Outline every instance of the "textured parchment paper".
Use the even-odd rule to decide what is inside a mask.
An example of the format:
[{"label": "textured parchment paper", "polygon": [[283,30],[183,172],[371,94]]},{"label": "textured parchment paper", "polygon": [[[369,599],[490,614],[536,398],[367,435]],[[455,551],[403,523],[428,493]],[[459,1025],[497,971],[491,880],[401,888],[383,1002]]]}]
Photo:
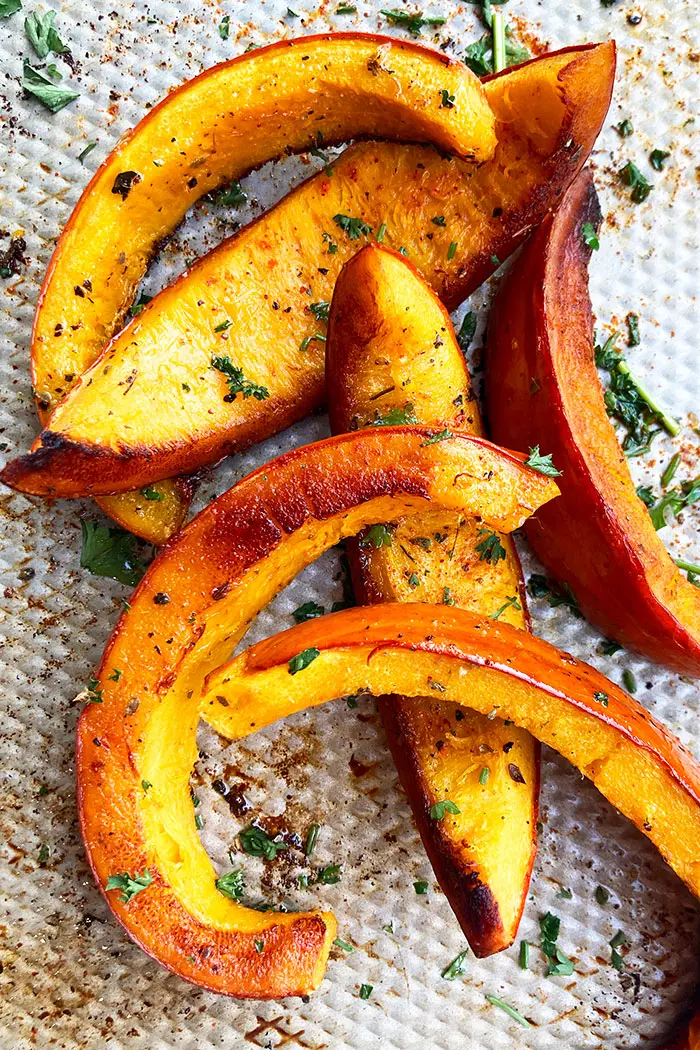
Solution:
[{"label": "textured parchment paper", "polygon": [[[466,945],[419,844],[370,700],[351,710],[343,702],[294,718],[227,749],[211,732],[201,735],[201,759],[195,778],[206,846],[222,871],[241,823],[261,814],[302,835],[313,820],[322,825],[315,863],[343,863],[341,883],[300,891],[298,850],[272,865],[239,855],[247,874],[247,897],[295,907],[331,906],[354,953],[335,950],[322,989],[308,1002],[242,1004],[199,991],[151,963],[115,925],[87,870],[76,822],[73,758],[76,696],[96,664],[127,590],[79,569],[80,517],[100,518],[93,505],[36,503],[5,491],[0,494],[3,639],[0,739],[3,817],[0,851],[2,890],[0,1036],[3,1049],[111,1047],[146,1050],[284,1046],[490,1050],[519,1047],[655,1047],[672,1027],[698,981],[699,908],[649,844],[574,771],[550,752],[544,756],[540,847],[521,935],[537,945],[539,916],[550,909],[561,917],[560,945],[577,967],[571,978],[546,978],[544,958],[533,948],[528,972],[519,970],[516,947],[488,961],[467,960],[463,978],[443,981],[441,971]],[[622,0],[607,8],[595,0],[512,0],[505,11],[514,26],[553,47],[615,37],[620,47],[619,74],[612,111],[593,157],[606,220],[591,269],[599,331],[623,326],[628,310],[640,314],[641,346],[629,352],[635,367],[685,424],[678,439],[659,438],[645,461],[633,461],[638,479],[655,482],[674,450],[683,454],[679,479],[698,475],[700,394],[698,173],[700,18],[695,0]],[[56,62],[81,98],[56,116],[21,94],[22,58],[32,56],[21,25],[33,2],[25,0],[25,10],[0,23],[3,76],[0,107],[0,251],[12,233],[24,232],[29,263],[20,276],[1,281],[0,450],[7,455],[26,448],[36,429],[28,366],[30,324],[40,282],[55,239],[84,185],[117,140],[171,86],[253,43],[327,29],[388,29],[376,6],[357,0],[357,14],[335,16],[336,3],[293,2],[294,18],[283,0],[251,0],[247,3],[67,3],[56,7],[58,26],[75,59],[75,70]],[[600,635],[564,609],[533,601],[535,631],[595,664],[618,682],[625,667],[635,674],[642,700],[700,755],[699,687],[622,651],[608,658],[599,652]],[[261,212],[318,163],[304,158],[268,168],[245,181],[249,204],[235,211],[203,204],[178,232],[146,279],[145,290],[153,293],[191,259]],[[248,639],[291,625],[291,609],[311,598],[327,605],[343,593],[337,554],[330,553],[304,573],[260,619]],[[316,417],[215,470],[198,496],[198,507],[277,452],[327,434],[326,418]],[[469,4],[447,1],[424,10],[447,21],[423,37],[458,57],[482,31]],[[662,534],[677,556],[700,560],[697,510]],[[655,184],[647,203],[633,205],[615,172],[631,158]],[[623,976],[610,966],[609,941],[619,928],[629,939]],[[485,994],[499,995],[531,1019],[526,1031],[486,1001]],[[211,787],[222,778],[253,807],[243,816]],[[485,286],[470,302],[480,313],[476,365],[490,289]],[[653,147],[671,151],[665,172],[653,173],[647,157]],[[623,140],[613,127],[627,117],[635,133]],[[594,898],[599,883],[611,892],[604,908]],[[368,1002],[357,996],[361,982],[375,986]],[[229,14],[230,38],[223,40],[217,26]],[[428,895],[413,892],[416,879],[429,881]],[[77,157],[91,140],[98,144],[82,164]],[[526,573],[538,570],[525,553]]]}]

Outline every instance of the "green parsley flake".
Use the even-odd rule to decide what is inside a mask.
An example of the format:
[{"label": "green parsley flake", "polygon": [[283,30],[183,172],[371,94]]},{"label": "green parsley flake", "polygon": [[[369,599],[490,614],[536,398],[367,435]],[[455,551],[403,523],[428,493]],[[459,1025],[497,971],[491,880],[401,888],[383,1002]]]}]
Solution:
[{"label": "green parsley flake", "polygon": [[228,356],[214,356],[211,360],[211,367],[225,376],[229,391],[224,400],[233,401],[240,392],[245,401],[251,397],[261,401],[270,397],[268,389],[245,378],[242,369],[232,363]]},{"label": "green parsley flake", "polygon": [[138,894],[149,887],[153,883],[153,878],[149,870],[145,869],[141,875],[136,874],[132,876],[125,872],[109,876],[106,885],[106,891],[115,889],[122,890],[119,899],[122,903],[128,903]]},{"label": "green parsley flake", "polygon": [[395,9],[389,10],[382,9],[380,13],[386,17],[392,24],[400,26],[404,28],[414,37],[419,37],[421,30],[424,26],[441,26],[446,22],[445,18],[437,17],[432,17],[424,18],[422,12],[412,14]]},{"label": "green parsley flake", "polygon": [[465,949],[455,957],[452,961],[441,973],[441,977],[446,980],[451,981],[464,974],[465,971],[464,964],[469,954],[469,950]]},{"label": "green parsley flake", "polygon": [[303,623],[309,620],[320,617],[324,615],[324,607],[313,601],[309,601],[302,604],[293,611],[292,615],[296,623]]},{"label": "green parsley flake", "polygon": [[460,808],[450,799],[446,799],[433,804],[430,808],[429,815],[432,820],[442,820],[448,812],[453,815],[457,815],[461,812]]},{"label": "green parsley flake", "polygon": [[584,244],[594,250],[598,250],[600,246],[599,238],[595,228],[591,222],[583,222],[581,229],[581,235]]},{"label": "green parsley flake", "polygon": [[527,1028],[533,1027],[530,1023],[519,1011],[503,1000],[497,997],[487,994],[485,997],[488,1002],[505,1012],[510,1017],[518,1023]]},{"label": "green parsley flake", "polygon": [[526,465],[540,473],[547,476],[554,477],[561,476],[562,472],[558,470],[553,463],[552,455],[541,455],[539,445],[529,448],[529,455],[525,462]]},{"label": "green parsley flake", "polygon": [[299,672],[307,668],[320,654],[320,650],[314,647],[311,647],[304,650],[292,658],[288,664],[288,670],[290,675],[294,675]]},{"label": "green parsley flake", "polygon": [[360,999],[365,1000],[365,1001],[369,999],[372,993],[373,989],[373,985],[364,983],[360,986],[359,995]]},{"label": "green parsley flake", "polygon": [[350,240],[358,240],[362,234],[366,236],[372,233],[372,227],[368,225],[360,218],[355,218],[338,213],[332,219],[347,235]]},{"label": "green parsley flake", "polygon": [[240,870],[234,870],[216,879],[215,885],[217,890],[225,896],[232,900],[237,901],[241,901],[245,887],[244,873]]},{"label": "green parsley flake", "polygon": [[392,548],[393,542],[391,525],[378,523],[371,526],[360,542],[360,546],[365,547],[371,547],[378,549],[383,546]]},{"label": "green parsley flake", "polygon": [[476,549],[480,554],[480,560],[496,565],[500,560],[506,560],[506,550],[501,544],[499,535],[495,532],[487,528],[479,528],[477,535],[485,537],[477,544]]},{"label": "green parsley flake", "polygon": [[239,832],[239,839],[242,850],[250,855],[263,858],[272,861],[276,859],[278,852],[288,849],[287,843],[277,839],[271,839],[264,830],[256,825],[250,825]]},{"label": "green parsley flake", "polygon": [[423,442],[421,442],[421,447],[425,447],[433,444],[438,443],[453,437],[453,433],[448,429],[444,429],[438,433],[430,436]]}]

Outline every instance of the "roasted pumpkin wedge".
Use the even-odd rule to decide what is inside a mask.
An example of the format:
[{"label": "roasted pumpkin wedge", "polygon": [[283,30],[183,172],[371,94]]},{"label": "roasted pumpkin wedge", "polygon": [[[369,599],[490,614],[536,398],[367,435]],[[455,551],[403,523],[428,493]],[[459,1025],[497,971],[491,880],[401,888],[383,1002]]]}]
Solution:
[{"label": "roasted pumpkin wedge", "polygon": [[[67,497],[135,489],[171,474],[179,474],[257,441],[301,418],[322,401],[324,391],[321,304],[329,301],[340,268],[372,235],[404,250],[447,305],[455,305],[505,258],[558,199],[590,152],[609,105],[615,62],[614,44],[603,44],[549,55],[491,79],[485,86],[487,100],[496,117],[498,142],[493,159],[477,167],[424,148],[377,144],[360,145],[345,152],[331,171],[314,176],[258,221],[208,255],[155,298],[109,346],[54,413],[31,454],[8,464],[1,476],[6,483],[27,492]],[[50,353],[51,343],[36,344],[36,354]]]},{"label": "roasted pumpkin wedge", "polygon": [[90,181],[59,240],[43,286],[34,327],[33,378],[40,409],[45,412],[59,402],[72,382],[93,362],[124,317],[157,245],[170,234],[198,198],[276,157],[360,137],[432,143],[441,149],[477,161],[489,160],[496,146],[494,118],[479,79],[462,63],[419,44],[373,34],[336,33],[279,41],[215,66],[171,92],[124,137]]},{"label": "roasted pumpkin wedge", "polygon": [[[527,892],[535,854],[539,772],[539,747],[529,734],[497,720],[463,710],[436,697],[429,700],[394,695],[380,698],[379,707],[392,753],[434,871],[476,955],[485,956],[509,946],[515,937]],[[378,245],[369,245],[343,267],[333,292],[326,347],[326,371],[330,419],[334,433],[401,420],[480,434],[482,427],[470,378],[447,311],[406,258]],[[512,542],[473,519],[428,509],[397,522],[387,544],[375,546],[366,532],[346,541],[356,598],[364,605],[387,601],[449,603],[488,615],[501,611],[501,618],[523,628],[528,622],[519,561]],[[461,809],[450,821],[430,820],[430,807],[447,796]],[[522,771],[526,787],[503,774],[512,762]]]},{"label": "roasted pumpkin wedge", "polygon": [[[379,696],[393,689],[412,696],[433,696],[437,689],[443,699],[467,706],[483,714],[507,718],[559,752],[580,770],[622,814],[629,818],[650,840],[695,896],[700,896],[700,764],[680,742],[640,704],[596,670],[525,631],[460,609],[418,605],[391,604],[349,610],[310,621],[255,645],[208,677],[203,703],[226,711],[225,732],[230,737],[246,736],[267,724],[335,697],[364,690]],[[521,771],[513,764],[499,773],[521,781]],[[303,653],[304,670],[294,674]],[[447,808],[441,820],[454,819]]]},{"label": "roasted pumpkin wedge", "polygon": [[528,245],[501,288],[489,321],[487,391],[493,439],[520,450],[538,445],[552,456],[561,476],[562,498],[527,525],[526,535],[546,569],[556,579],[570,586],[584,614],[615,640],[681,672],[700,676],[700,589],[692,585],[678,569],[653,526],[646,507],[637,496],[627,462],[607,414],[594,356],[593,319],[589,295],[587,267],[590,251],[582,235],[583,223],[598,224],[600,212],[591,174],[586,172],[575,182],[555,216],[542,225]]},{"label": "roasted pumpkin wedge", "polygon": [[[95,684],[78,725],[77,771],[80,818],[87,853],[97,880],[119,920],[146,951],[180,975],[210,989],[243,997],[269,998],[305,993],[319,985],[336,928],[331,915],[259,913],[228,900],[215,888],[215,873],[197,837],[188,780],[197,754],[196,737],[203,678],[225,660],[254,617],[304,567],[332,545],[366,525],[409,513],[426,503],[480,517],[491,527],[508,533],[557,490],[554,482],[524,466],[522,458],[466,434],[433,441],[434,429],[406,427],[354,433],[297,449],[262,467],[212,503],[163,549],[144,577],[110,639]],[[215,725],[224,709],[219,703],[209,717]],[[128,887],[118,894],[114,882]]]}]

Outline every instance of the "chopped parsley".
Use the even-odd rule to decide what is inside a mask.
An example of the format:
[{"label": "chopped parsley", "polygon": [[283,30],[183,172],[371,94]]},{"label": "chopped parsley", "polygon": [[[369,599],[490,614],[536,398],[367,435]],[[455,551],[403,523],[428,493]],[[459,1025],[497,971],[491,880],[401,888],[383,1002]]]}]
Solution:
[{"label": "chopped parsley", "polygon": [[687,507],[700,501],[700,477],[695,479],[683,481],[679,487],[668,492],[657,501],[649,505],[649,514],[654,528],[658,531],[668,524],[668,517],[674,518]]},{"label": "chopped parsley", "polygon": [[664,168],[664,162],[672,154],[668,151],[654,149],[649,156],[650,162],[655,171],[662,171]]},{"label": "chopped parsley", "polygon": [[631,136],[634,130],[631,120],[626,118],[614,126],[616,130],[622,139]]},{"label": "chopped parsley", "polygon": [[322,238],[328,245],[328,254],[335,254],[338,250],[338,246],[333,239],[331,235],[326,232],[322,232]]},{"label": "chopped parsley", "polygon": [[239,392],[245,400],[251,397],[261,401],[270,397],[268,389],[245,378],[242,369],[232,363],[231,359],[227,356],[214,356],[211,360],[211,367],[225,376],[229,391],[223,400],[234,401]]},{"label": "chopped parsley", "polygon": [[347,5],[343,5],[336,8],[335,13],[337,15],[346,15],[356,13],[357,9],[356,6]]},{"label": "chopped parsley", "polygon": [[442,89],[440,93],[441,95],[441,99],[440,108],[446,108],[448,109],[455,108],[455,96],[449,93],[447,89]]},{"label": "chopped parsley", "polygon": [[87,692],[87,703],[103,703],[103,696],[101,687],[98,679],[91,675],[88,681]]},{"label": "chopped parsley", "polygon": [[447,19],[440,17],[431,17],[425,18],[422,12],[412,14],[394,9],[389,10],[381,9],[380,13],[386,17],[391,24],[400,26],[404,28],[414,37],[419,37],[421,30],[424,26],[440,26],[444,24]]},{"label": "chopped parsley", "polygon": [[595,361],[597,366],[609,372],[609,386],[605,393],[605,404],[609,416],[613,416],[625,426],[627,433],[622,443],[623,450],[628,457],[641,455],[648,450],[654,438],[660,431],[659,423],[674,437],[679,431],[679,425],[656,401],[630,369],[624,357],[613,348],[619,333],[613,333],[603,346],[595,346]]},{"label": "chopped parsley", "polygon": [[607,693],[603,691],[595,691],[593,694],[593,698],[595,702],[600,703],[602,706],[607,708],[609,705],[609,697]]},{"label": "chopped parsley", "polygon": [[152,782],[145,779],[144,778],[141,782],[142,789],[145,795],[148,791],[152,786]]},{"label": "chopped parsley", "polygon": [[420,584],[420,580],[416,573],[411,573],[408,578],[409,586],[413,589],[417,588]]},{"label": "chopped parsley", "polygon": [[414,412],[414,405],[408,402],[403,408],[395,407],[388,410],[384,415],[379,417],[369,424],[371,426],[393,426],[417,424],[418,420]]},{"label": "chopped parsley", "polygon": [[422,880],[418,880],[413,883],[414,890],[417,895],[427,895],[429,887],[428,881]]},{"label": "chopped parsley", "polygon": [[452,961],[441,973],[441,977],[446,980],[451,981],[464,974],[465,970],[464,965],[469,953],[467,948],[455,957]]},{"label": "chopped parsley", "polygon": [[373,989],[373,985],[364,983],[360,986],[359,995],[360,999],[365,1000],[365,1001],[369,999],[372,993]]},{"label": "chopped parsley", "polygon": [[229,39],[230,31],[230,15],[224,15],[218,27],[219,36],[223,40]]},{"label": "chopped parsley", "polygon": [[598,250],[600,246],[599,238],[596,230],[594,226],[591,222],[583,222],[581,229],[581,236],[584,244],[594,250]]},{"label": "chopped parsley", "polygon": [[232,900],[239,902],[242,898],[245,887],[244,873],[240,870],[234,870],[216,879],[215,885],[217,890],[225,896]]},{"label": "chopped parsley", "polygon": [[497,621],[506,610],[512,607],[517,611],[521,611],[522,607],[516,595],[507,598],[506,602],[495,612],[489,615],[489,618]]},{"label": "chopped parsley", "polygon": [[628,693],[634,695],[637,691],[637,682],[633,672],[629,669],[624,669],[623,671],[622,678],[624,686]]},{"label": "chopped parsley", "polygon": [[311,856],[316,846],[320,829],[320,825],[317,823],[312,823],[308,829],[305,841],[304,852],[307,857]]},{"label": "chopped parsley", "polygon": [[255,949],[258,954],[262,954],[264,950],[264,939],[254,939],[254,945]]},{"label": "chopped parsley", "polygon": [[378,243],[383,243],[387,228],[386,223],[382,222],[379,227],[377,232],[377,236],[376,238]]},{"label": "chopped parsley", "polygon": [[677,566],[682,570],[687,572],[687,576],[688,582],[695,586],[700,588],[700,565],[691,563],[681,559],[674,559]]},{"label": "chopped parsley", "polygon": [[459,814],[461,810],[451,799],[446,799],[433,804],[430,808],[429,815],[432,820],[442,820],[448,812],[453,815]]},{"label": "chopped parsley", "polygon": [[139,558],[136,553],[137,540],[133,535],[120,528],[103,526],[94,521],[83,519],[81,523],[82,533],[82,545],[80,565],[94,575],[111,578],[131,587],[135,586],[144,574],[146,566]]},{"label": "chopped parsley", "polygon": [[263,829],[255,825],[250,825],[239,832],[239,839],[242,850],[250,855],[263,858],[272,861],[276,859],[278,852],[288,849],[287,843],[280,840],[270,838]]},{"label": "chopped parsley", "polygon": [[293,611],[292,616],[297,623],[303,623],[314,618],[320,617],[324,615],[324,607],[313,601],[309,601],[302,604]]},{"label": "chopped parsley", "polygon": [[138,894],[150,886],[153,881],[153,877],[148,869],[145,869],[141,875],[136,874],[132,876],[127,872],[117,874],[109,876],[106,885],[106,890],[110,890],[117,889],[121,891],[119,899],[122,903],[128,903]]},{"label": "chopped parsley", "polygon": [[227,318],[223,321],[214,327],[214,332],[218,333],[227,331],[229,327],[231,327],[232,323],[230,319]]},{"label": "chopped parsley", "polygon": [[574,971],[574,964],[556,945],[560,929],[560,919],[549,911],[540,921],[541,949],[547,958],[549,964],[545,976],[570,976]]},{"label": "chopped parsley", "polygon": [[49,53],[62,54],[69,52],[69,48],[62,42],[54,26],[56,11],[50,10],[42,15],[35,11],[25,18],[24,27],[26,36],[40,61],[46,59]]},{"label": "chopped parsley", "polygon": [[483,767],[480,772],[479,777],[479,781],[480,785],[485,786],[488,780],[490,775],[490,771],[489,767]]},{"label": "chopped parsley", "polygon": [[510,1017],[518,1023],[527,1028],[532,1027],[530,1023],[519,1011],[503,1000],[497,997],[487,994],[485,997],[488,1002],[505,1012]]},{"label": "chopped parsley", "polygon": [[452,432],[448,429],[445,429],[427,438],[422,442],[420,447],[425,447],[448,439],[454,436]]},{"label": "chopped parsley", "polygon": [[382,546],[389,547],[393,546],[392,530],[390,525],[379,523],[371,526],[364,537],[360,542],[360,546],[365,547],[372,547],[379,550]]},{"label": "chopped parsley", "polygon": [[562,472],[557,469],[553,463],[552,455],[541,455],[539,445],[529,448],[529,454],[525,464],[536,471],[547,476],[554,477],[561,476]]},{"label": "chopped parsley", "polygon": [[477,326],[477,314],[470,310],[464,317],[457,335],[457,342],[463,354],[466,354],[472,342]]},{"label": "chopped parsley", "polygon": [[565,899],[569,900],[573,898],[573,894],[571,890],[565,887],[561,887],[559,891],[557,892],[556,897],[560,899]]},{"label": "chopped parsley", "polygon": [[227,187],[219,191],[215,197],[215,203],[218,205],[236,207],[243,205],[247,201],[247,196],[238,182],[234,181]]},{"label": "chopped parsley", "polygon": [[620,973],[624,968],[624,958],[618,949],[623,946],[627,945],[627,938],[623,931],[618,929],[618,930],[609,943],[611,950],[611,965]]},{"label": "chopped parsley", "polygon": [[629,313],[626,318],[628,330],[628,338],[627,343],[628,347],[638,346],[641,342],[639,328],[639,318],[637,314],[633,313]]},{"label": "chopped parsley", "polygon": [[310,304],[309,308],[314,317],[318,320],[328,321],[329,317],[329,313],[330,301],[318,301]]},{"label": "chopped parsley", "polygon": [[138,316],[144,309],[147,304],[154,298],[148,294],[141,292],[137,300],[130,306],[129,313],[132,317]]},{"label": "chopped parsley", "polygon": [[329,885],[333,885],[340,882],[342,874],[341,865],[333,864],[335,865],[328,865],[317,870],[313,877],[313,882],[318,884]]},{"label": "chopped parsley", "polygon": [[447,256],[448,261],[451,261],[454,257],[456,253],[458,245],[457,242],[452,241],[450,244],[448,249]]},{"label": "chopped parsley", "polygon": [[333,220],[347,235],[350,240],[358,240],[362,234],[366,236],[372,233],[372,227],[365,223],[362,219],[345,215],[339,213],[334,216]]},{"label": "chopped parsley", "polygon": [[[667,488],[670,483],[674,478],[681,460],[680,453],[675,453],[669,462],[661,477],[661,483],[662,487]],[[652,505],[654,501],[652,497],[652,503],[647,505]]]},{"label": "chopped parsley", "polygon": [[449,606],[453,606],[456,604],[454,599],[451,594],[451,588],[448,586],[444,586],[443,591],[442,604]]},{"label": "chopped parsley", "polygon": [[479,528],[477,535],[485,537],[476,545],[476,550],[479,552],[481,561],[485,561],[491,564],[496,564],[501,560],[506,560],[506,550],[501,544],[499,535],[495,532],[487,528]]},{"label": "chopped parsley", "polygon": [[122,671],[115,668],[112,674],[108,676],[108,680],[116,682],[119,682],[122,676]]},{"label": "chopped parsley", "polygon": [[97,140],[88,142],[84,148],[78,156],[78,161],[82,164],[84,161],[97,145]]},{"label": "chopped parsley", "polygon": [[605,906],[608,902],[610,898],[610,891],[605,887],[601,885],[598,885],[595,890],[595,901],[601,906]]},{"label": "chopped parsley", "polygon": [[22,5],[20,0],[0,0],[0,18],[4,19],[9,17],[21,9]]},{"label": "chopped parsley", "polygon": [[288,664],[288,670],[290,675],[294,675],[299,672],[307,668],[320,654],[320,650],[314,647],[311,647],[304,650],[292,658]]},{"label": "chopped parsley", "polygon": [[525,970],[529,969],[530,947],[530,943],[526,940],[521,940],[519,948],[519,963],[520,969]]},{"label": "chopped parsley", "polygon": [[551,607],[555,608],[563,605],[567,607],[578,616],[582,615],[578,603],[569,584],[565,582],[559,588],[551,584],[543,574],[533,574],[529,577],[527,586],[528,594],[534,598],[545,598]]},{"label": "chopped parsley", "polygon": [[163,493],[158,491],[154,486],[146,486],[140,490],[141,493],[147,501],[162,501],[165,497]]},{"label": "chopped parsley", "polygon": [[440,227],[446,227],[446,221],[444,215],[439,215],[441,216],[436,216],[431,219],[432,223]]},{"label": "chopped parsley", "polygon": [[651,192],[653,187],[633,162],[629,161],[618,173],[620,178],[631,190],[630,199],[636,203],[640,203],[646,200]]},{"label": "chopped parsley", "polygon": [[52,80],[36,69],[25,59],[23,69],[22,88],[29,94],[35,97],[47,108],[54,113],[59,111],[74,101],[79,97],[79,93],[56,85]]}]

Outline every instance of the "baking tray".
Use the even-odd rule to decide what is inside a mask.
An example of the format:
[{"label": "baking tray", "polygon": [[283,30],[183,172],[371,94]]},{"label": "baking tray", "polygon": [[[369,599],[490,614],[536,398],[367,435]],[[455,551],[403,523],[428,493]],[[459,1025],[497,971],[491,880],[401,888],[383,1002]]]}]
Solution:
[{"label": "baking tray", "polygon": [[[344,864],[340,884],[299,891],[293,859],[266,866],[245,856],[249,895],[295,907],[332,906],[353,954],[334,949],[324,986],[308,1000],[243,1004],[199,990],[162,970],[133,945],[114,921],[87,868],[77,828],[73,756],[78,694],[98,660],[127,591],[79,569],[80,519],[101,517],[90,503],[42,503],[0,492],[2,628],[0,767],[2,776],[0,1041],[3,1049],[123,1047],[144,1050],[281,1046],[485,1050],[519,1047],[651,1047],[662,1044],[698,982],[699,907],[646,840],[564,761],[544,750],[540,848],[520,934],[536,945],[539,917],[549,909],[561,917],[560,944],[577,966],[572,978],[545,978],[545,961],[533,950],[530,971],[519,970],[516,947],[489,960],[468,959],[464,976],[449,983],[440,972],[467,945],[421,849],[370,699],[351,710],[341,702],[287,720],[231,747],[205,729],[195,779],[204,819],[203,842],[221,869],[242,821],[211,786],[222,775],[247,796],[256,812],[301,835],[312,820],[321,824],[317,861]],[[698,68],[700,21],[695,1],[599,4],[597,0],[553,4],[512,0],[505,11],[512,25],[538,49],[615,38],[620,50],[614,104],[593,155],[605,218],[600,249],[592,261],[592,293],[601,333],[623,325],[628,311],[639,313],[642,344],[631,352],[635,367],[685,424],[678,439],[658,438],[649,457],[632,463],[638,481],[655,480],[674,450],[683,454],[682,477],[698,475],[700,393],[698,275]],[[358,0],[356,15],[335,16],[336,4],[293,3],[296,19],[279,0],[234,4],[161,2],[114,5],[70,2],[55,7],[58,25],[74,56],[78,102],[55,115],[21,96],[22,57],[31,55],[21,26],[26,10],[0,23],[4,75],[0,111],[0,229],[26,238],[28,267],[1,285],[0,448],[4,456],[24,449],[37,431],[28,368],[30,324],[40,282],[54,243],[85,183],[119,138],[168,88],[252,44],[329,29],[391,30],[375,5]],[[640,682],[640,698],[700,756],[699,686],[629,654],[601,655],[599,634],[564,609],[532,601],[535,632],[595,664],[617,682],[628,667]],[[318,163],[306,157],[267,167],[244,181],[249,203],[235,212],[204,203],[184,223],[150,271],[143,288],[151,294],[240,224],[258,216]],[[343,593],[338,554],[329,552],[282,593],[251,630],[248,642],[291,625],[291,609],[312,597],[326,605]],[[328,434],[326,417],[317,416],[211,471],[197,498],[199,508],[255,466],[284,450]],[[447,21],[422,37],[457,57],[482,31],[470,5],[447,2],[424,10]],[[616,173],[631,158],[646,172],[652,147],[672,152],[646,204],[634,205]],[[661,534],[677,556],[699,560],[698,510]],[[608,941],[621,928],[629,939],[624,975],[611,968]],[[473,364],[477,370],[487,306],[497,276],[470,299],[481,318]],[[486,993],[502,997],[533,1021],[526,1031],[486,1001]],[[635,134],[623,140],[613,125],[631,118]],[[605,908],[594,900],[599,883],[612,894]],[[370,1001],[358,999],[359,984],[374,984]],[[413,892],[417,878],[430,882],[427,896]],[[224,15],[231,20],[228,40],[218,33]],[[82,164],[77,157],[92,140],[98,143]],[[524,550],[525,573],[539,569]]]}]

